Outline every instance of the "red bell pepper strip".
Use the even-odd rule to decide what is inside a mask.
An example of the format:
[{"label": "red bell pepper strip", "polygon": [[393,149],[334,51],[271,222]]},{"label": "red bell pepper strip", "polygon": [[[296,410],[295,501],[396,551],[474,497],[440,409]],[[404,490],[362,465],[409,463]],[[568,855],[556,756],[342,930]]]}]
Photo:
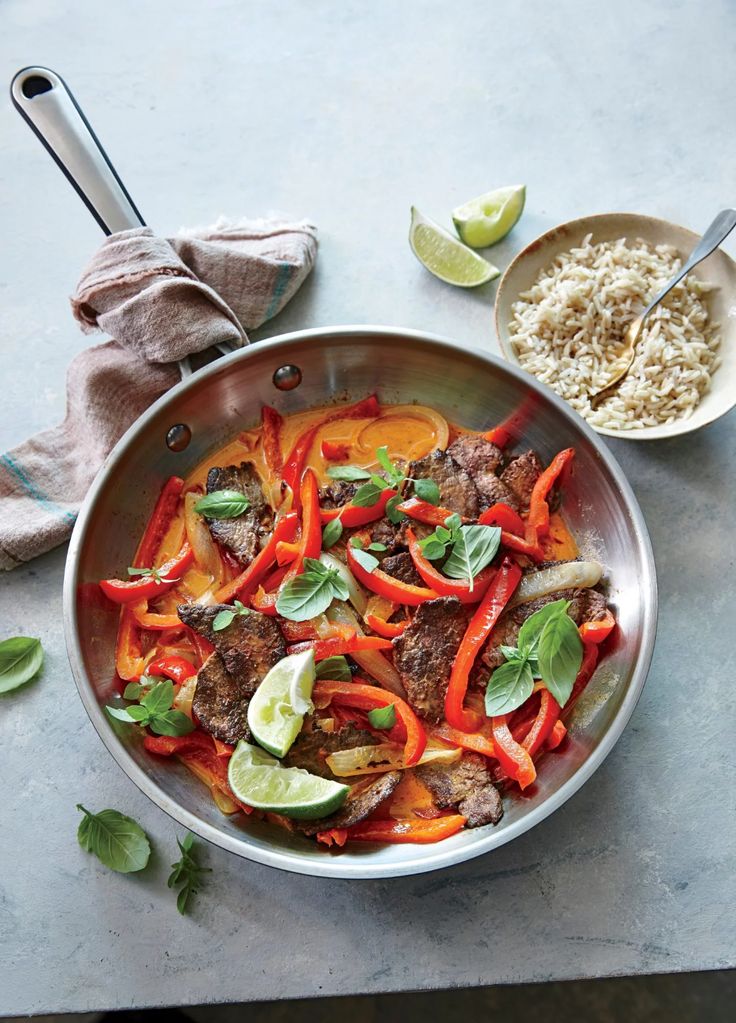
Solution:
[{"label": "red bell pepper strip", "polygon": [[441,723],[430,727],[430,735],[448,744],[492,758],[496,757],[495,747],[491,738],[482,732],[468,733],[453,728],[445,722]]},{"label": "red bell pepper strip", "polygon": [[555,723],[545,744],[545,748],[550,751],[556,749],[563,741],[567,733],[566,727],[562,721],[558,719]]},{"label": "red bell pepper strip", "polygon": [[262,409],[262,440],[264,453],[267,465],[271,473],[277,480],[281,478],[283,469],[283,463],[281,447],[281,432],[283,424],[283,418],[277,410],[270,406],[264,405]]},{"label": "red bell pepper strip", "polygon": [[167,480],[162,489],[133,560],[132,566],[140,568],[152,565],[167,532],[176,513],[184,483],[183,479],[173,476]]},{"label": "red bell pepper strip", "polygon": [[141,645],[139,628],[129,607],[123,606],[121,613],[116,645],[115,659],[117,675],[125,681],[137,681],[144,670],[145,664]]},{"label": "red bell pepper strip", "polygon": [[590,680],[596,668],[599,656],[599,646],[593,643],[584,643],[583,659],[570,696],[563,710],[569,710],[572,706],[580,694],[585,688]]},{"label": "red bell pepper strip", "polygon": [[279,519],[267,543],[247,568],[241,574],[219,589],[215,595],[217,602],[222,603],[228,603],[237,597],[243,598],[253,593],[274,562],[277,544],[281,541],[289,541],[294,538],[298,522],[298,516],[295,512],[291,512]]},{"label": "red bell pepper strip", "polygon": [[354,555],[352,546],[348,545],[346,549],[348,567],[359,582],[373,592],[397,603],[412,606],[418,606],[427,601],[438,597],[438,593],[431,589],[404,583],[377,568],[370,572],[360,565]]},{"label": "red bell pepper strip", "polygon": [[311,621],[296,622],[286,619],[282,619],[279,623],[282,633],[287,642],[292,643],[308,640],[316,639],[318,636]]},{"label": "red bell pepper strip", "polygon": [[305,558],[318,559],[320,554],[322,545],[322,537],[319,501],[319,485],[314,470],[307,468],[302,476],[299,493],[302,510],[302,517],[301,536],[299,540],[299,551],[292,562],[289,570],[284,578],[285,582],[289,580],[302,572]]},{"label": "red bell pepper strip", "polygon": [[474,578],[472,589],[466,580],[451,579],[443,575],[423,554],[418,540],[412,530],[408,528],[407,533],[410,554],[417,571],[427,586],[440,596],[456,596],[464,603],[476,603],[480,601],[496,574],[496,568],[490,565],[485,568]]},{"label": "red bell pepper strip", "polygon": [[[430,525],[443,526],[447,518],[454,514],[448,509],[436,506],[412,496],[397,506],[397,510],[402,512],[409,517],[417,521]],[[461,521],[467,521],[464,516]]]},{"label": "red bell pepper strip", "polygon": [[208,659],[215,649],[214,645],[208,640],[192,629],[188,627],[188,632],[192,641],[201,665]]},{"label": "red bell pepper strip", "polygon": [[505,606],[516,588],[521,577],[521,569],[506,556],[473,616],[466,630],[454,661],[445,701],[445,718],[450,726],[464,732],[476,732],[480,730],[481,719],[478,714],[464,707],[464,702],[471,670],[478,653],[490,634]]},{"label": "red bell pepper strip", "polygon": [[141,601],[140,604],[134,604],[130,606],[133,616],[140,627],[150,630],[157,631],[166,631],[172,629],[181,629],[185,627],[176,614],[172,615],[160,614],[148,611],[148,601]]},{"label": "red bell pepper strip", "polygon": [[404,754],[406,765],[411,766],[418,762],[426,748],[426,735],[423,725],[409,705],[399,697],[380,688],[360,681],[346,682],[327,680],[317,680],[313,689],[313,697],[316,703],[326,705],[333,701],[337,704],[367,711],[394,704],[398,724],[402,726],[406,734]]},{"label": "red bell pepper strip", "polygon": [[505,531],[521,537],[525,536],[525,524],[517,512],[513,510],[510,506],[502,502],[497,502],[492,506],[481,514],[478,520],[479,524],[500,526]]},{"label": "red bell pepper strip", "polygon": [[466,823],[466,817],[456,814],[450,814],[429,820],[418,818],[399,820],[366,820],[345,829],[336,829],[316,834],[318,841],[331,845],[330,836],[337,845],[342,845],[346,841],[360,841],[399,844],[407,843],[428,844],[443,840],[460,831]]},{"label": "red bell pepper strip", "polygon": [[176,683],[180,684],[197,673],[197,670],[191,662],[181,656],[173,655],[169,655],[158,659],[152,662],[148,665],[147,672],[150,675],[167,677]]},{"label": "red bell pepper strip", "polygon": [[538,713],[531,727],[520,745],[533,757],[546,741],[550,735],[560,715],[560,708],[558,703],[547,689],[543,689],[541,693],[541,700]]},{"label": "red bell pepper strip", "polygon": [[366,613],[364,620],[368,627],[379,636],[389,639],[392,639],[402,635],[409,623],[408,619],[395,623],[391,623],[373,614]]},{"label": "red bell pepper strip", "polygon": [[328,461],[344,461],[349,457],[350,449],[350,445],[346,443],[327,440],[323,439],[321,443],[321,453],[323,458]]},{"label": "red bell pepper strip", "polygon": [[379,636],[360,636],[355,634],[349,638],[339,637],[302,642],[291,645],[287,649],[288,654],[302,653],[310,649],[314,651],[315,661],[320,661],[328,657],[345,655],[366,650],[392,650],[392,641]]},{"label": "red bell pepper strip", "polygon": [[494,444],[498,447],[502,449],[506,447],[512,438],[512,434],[508,428],[502,425],[498,425],[483,434],[484,439]]},{"label": "red bell pepper strip", "polygon": [[536,561],[543,560],[544,553],[542,548],[535,539],[536,535],[532,530],[528,531],[527,538],[519,537],[512,533],[502,530],[501,541],[502,546],[507,549],[530,558]]},{"label": "red bell pepper strip", "polygon": [[197,729],[185,736],[177,737],[146,735],[143,742],[144,747],[148,752],[162,756],[176,755],[186,764],[191,765],[193,770],[212,788],[216,788],[230,799],[246,813],[251,813],[252,809],[236,799],[228,783],[228,768],[227,759],[218,752],[214,739],[203,731]]},{"label": "red bell pepper strip", "polygon": [[540,475],[535,484],[531,494],[527,524],[527,539],[531,542],[537,542],[539,537],[546,536],[549,531],[550,515],[549,505],[547,499],[552,488],[555,484],[563,471],[571,463],[575,453],[573,448],[568,448],[558,453],[547,468]]},{"label": "red bell pepper strip", "polygon": [[604,619],[583,623],[579,628],[580,636],[584,643],[600,644],[608,637],[616,625],[616,621],[611,611],[607,609]]},{"label": "red bell pepper strip", "polygon": [[294,492],[294,506],[298,508],[298,499],[297,486],[302,476],[304,466],[313,442],[320,428],[328,423],[341,419],[373,418],[379,415],[380,409],[376,396],[372,395],[353,405],[337,409],[313,425],[297,438],[286,460],[282,476],[283,480]]},{"label": "red bell pepper strip", "polygon": [[498,761],[504,773],[517,782],[522,790],[533,783],[536,778],[536,770],[529,751],[515,740],[508,726],[508,714],[491,718],[491,728]]},{"label": "red bell pepper strip", "polygon": [[298,542],[290,542],[282,541],[277,544],[276,551],[276,562],[281,567],[290,565],[298,555],[301,549]]},{"label": "red bell pepper strip", "polygon": [[117,603],[126,604],[155,598],[170,590],[194,561],[194,553],[186,541],[178,554],[155,571],[158,578],[152,575],[140,576],[131,580],[124,580],[109,579],[100,581],[100,587],[108,598]]},{"label": "red bell pepper strip", "polygon": [[229,759],[232,755],[235,749],[236,748],[232,745],[221,741],[213,737],[214,746],[216,754],[219,758]]},{"label": "red bell pepper strip", "polygon": [[322,509],[320,513],[322,522],[327,523],[339,517],[344,528],[359,527],[378,520],[384,515],[386,506],[389,500],[397,495],[397,490],[388,488],[383,490],[375,504],[370,506],[357,506],[350,503],[338,508],[328,509]]}]

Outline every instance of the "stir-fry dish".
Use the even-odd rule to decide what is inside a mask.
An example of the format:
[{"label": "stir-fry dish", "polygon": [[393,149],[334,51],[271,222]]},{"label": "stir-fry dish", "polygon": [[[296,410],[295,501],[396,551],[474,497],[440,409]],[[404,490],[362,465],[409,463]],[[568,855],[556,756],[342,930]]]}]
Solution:
[{"label": "stir-fry dish", "polygon": [[504,798],[533,785],[541,756],[564,749],[566,716],[591,677],[615,621],[600,588],[602,565],[581,559],[564,521],[564,485],[575,468],[573,448],[561,451],[547,465],[503,424],[482,434],[462,430],[428,407],[382,405],[372,396],[354,404],[285,417],[264,406],[261,425],[241,434],[185,480],[173,477],[165,485],[127,573],[99,584],[107,597],[122,606],[115,659],[121,695],[106,710],[120,725],[143,730],[143,744],[153,757],[176,757],[207,786],[222,813],[257,815],[333,848],[353,842],[437,842],[462,830],[499,822]]}]

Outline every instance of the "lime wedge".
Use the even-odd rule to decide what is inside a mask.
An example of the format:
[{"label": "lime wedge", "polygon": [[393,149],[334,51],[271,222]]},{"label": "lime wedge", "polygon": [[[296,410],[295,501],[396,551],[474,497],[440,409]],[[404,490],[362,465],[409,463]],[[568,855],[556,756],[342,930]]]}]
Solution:
[{"label": "lime wedge", "polygon": [[463,244],[437,224],[422,215],[416,208],[411,207],[412,216],[409,239],[413,252],[423,265],[438,278],[448,283],[462,287],[475,287],[499,276],[500,271]]},{"label": "lime wedge", "polygon": [[342,805],[349,791],[349,786],[313,775],[301,768],[286,768],[262,749],[241,739],[229,761],[228,776],[229,785],[238,800],[252,807],[277,813],[296,819],[315,819],[331,814]]},{"label": "lime wedge", "polygon": [[311,694],[315,679],[315,667],[313,651],[309,650],[302,653],[285,657],[269,670],[252,698],[248,708],[248,724],[256,742],[277,757],[283,757],[288,751],[302,728],[304,714],[312,711]]},{"label": "lime wedge", "polygon": [[520,218],[524,208],[526,190],[524,185],[515,185],[497,189],[478,197],[452,211],[453,221],[460,237],[465,244],[474,248],[482,248],[495,244],[508,234]]}]

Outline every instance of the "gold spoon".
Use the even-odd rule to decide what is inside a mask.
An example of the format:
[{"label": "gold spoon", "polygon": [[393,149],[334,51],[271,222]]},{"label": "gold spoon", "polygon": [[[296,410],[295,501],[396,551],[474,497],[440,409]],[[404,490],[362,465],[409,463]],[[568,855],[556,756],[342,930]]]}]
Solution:
[{"label": "gold spoon", "polygon": [[736,209],[727,209],[720,212],[710,225],[686,261],[677,273],[628,327],[624,336],[625,346],[617,361],[618,367],[609,382],[596,391],[590,393],[591,406],[594,410],[616,388],[629,372],[635,356],[635,347],[645,321],[650,314],[678,283],[698,264],[710,255],[722,242],[736,225]]}]

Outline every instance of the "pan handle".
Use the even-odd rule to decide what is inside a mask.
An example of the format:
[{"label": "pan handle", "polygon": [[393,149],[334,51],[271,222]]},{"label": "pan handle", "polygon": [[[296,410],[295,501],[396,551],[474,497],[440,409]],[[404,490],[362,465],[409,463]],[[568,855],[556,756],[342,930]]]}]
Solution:
[{"label": "pan handle", "polygon": [[27,67],[18,72],[12,80],[10,90],[14,105],[55,161],[106,235],[131,228],[143,226],[145,222],[115,170],[92,128],[63,79],[52,70],[42,67]]}]

